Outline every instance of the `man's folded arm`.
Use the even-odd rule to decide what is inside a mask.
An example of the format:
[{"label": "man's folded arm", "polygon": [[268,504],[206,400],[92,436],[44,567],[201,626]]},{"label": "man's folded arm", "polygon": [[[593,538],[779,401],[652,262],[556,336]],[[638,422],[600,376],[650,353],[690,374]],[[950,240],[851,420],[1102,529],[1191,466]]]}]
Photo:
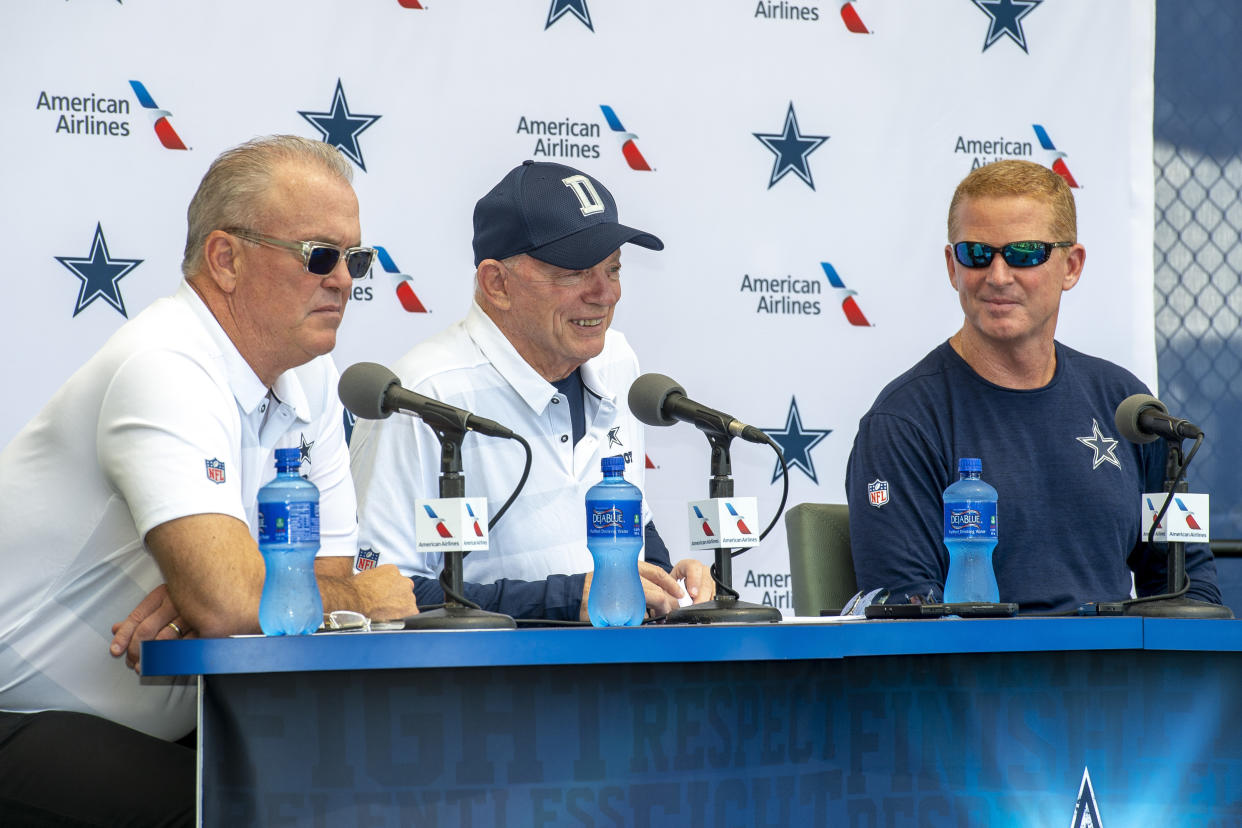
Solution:
[{"label": "man's folded arm", "polygon": [[[515,618],[544,618],[554,620],[578,621],[586,578],[585,573],[570,575],[553,575],[544,580],[530,581],[503,579],[487,584],[463,583],[463,595],[485,610],[505,614]],[[439,579],[412,575],[415,596],[420,607],[444,603],[444,595]]]}]

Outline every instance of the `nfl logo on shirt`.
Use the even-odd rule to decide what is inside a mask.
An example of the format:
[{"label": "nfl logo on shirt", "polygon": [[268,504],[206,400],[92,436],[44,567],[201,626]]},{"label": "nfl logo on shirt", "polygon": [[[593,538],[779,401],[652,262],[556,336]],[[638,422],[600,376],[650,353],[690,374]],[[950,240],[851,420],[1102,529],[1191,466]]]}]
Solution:
[{"label": "nfl logo on shirt", "polygon": [[225,465],[223,461],[219,461],[216,457],[209,460],[205,460],[206,471],[206,475],[208,479],[217,484],[221,484],[225,482]]},{"label": "nfl logo on shirt", "polygon": [[379,553],[372,549],[368,548],[366,549],[360,549],[356,557],[355,569],[360,572],[373,568],[378,565]]},{"label": "nfl logo on shirt", "polygon": [[875,507],[881,507],[889,502],[889,482],[878,479],[870,483],[867,487],[870,504]]}]

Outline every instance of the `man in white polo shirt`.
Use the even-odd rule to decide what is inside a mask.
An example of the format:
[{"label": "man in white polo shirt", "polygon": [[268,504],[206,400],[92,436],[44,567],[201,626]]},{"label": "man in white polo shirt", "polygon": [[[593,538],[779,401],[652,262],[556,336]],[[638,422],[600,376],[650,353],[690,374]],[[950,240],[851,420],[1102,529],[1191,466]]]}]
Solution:
[{"label": "man in white polo shirt", "polygon": [[[657,237],[619,224],[614,198],[597,179],[561,164],[528,161],[512,170],[477,203],[474,214],[475,300],[465,319],[411,349],[393,368],[405,387],[504,424],[530,441],[533,457],[530,476],[522,493],[490,533],[488,550],[472,552],[464,558],[465,597],[486,609],[518,617],[584,621],[593,561],[586,546],[584,499],[587,489],[601,479],[600,460],[618,454],[626,459],[626,479],[642,488],[645,458],[643,432],[624,400],[639,371],[637,358],[621,333],[609,328],[620,293],[620,247],[627,241],[656,251],[664,247]],[[351,439],[351,462],[359,497],[360,561],[396,564],[413,578],[421,606],[444,600],[438,579],[444,556],[415,551],[414,499],[437,493],[441,454],[437,435],[417,418],[395,417],[383,420],[360,420]],[[706,566],[691,558],[672,566],[644,503],[646,543],[640,568],[650,613],[661,615],[676,607],[684,591],[699,602],[711,598],[715,588]],[[526,456],[518,443],[471,434],[465,436],[461,451],[467,496],[485,496],[493,515],[517,485]]]},{"label": "man in white polo shirt", "polygon": [[188,824],[194,817],[194,751],[175,742],[195,727],[196,692],[193,680],[143,681],[109,650],[110,628],[140,602],[147,629],[126,629],[134,645],[156,625],[160,637],[256,632],[264,566],[256,542],[256,490],[274,475],[275,448],[300,447],[304,472],[321,490],[322,561],[317,565],[325,607],[356,609],[377,617],[402,617],[417,612],[409,582],[391,566],[352,576],[351,563],[356,547],[356,506],[336,389],[337,373],[330,357],[353,277],[365,276],[375,251],[360,247],[359,213],[348,163],[331,146],[289,135],[251,141],[222,154],[208,170],[189,208],[183,282],[174,296],[159,300],[119,329],[0,454],[0,607],[0,824]]}]

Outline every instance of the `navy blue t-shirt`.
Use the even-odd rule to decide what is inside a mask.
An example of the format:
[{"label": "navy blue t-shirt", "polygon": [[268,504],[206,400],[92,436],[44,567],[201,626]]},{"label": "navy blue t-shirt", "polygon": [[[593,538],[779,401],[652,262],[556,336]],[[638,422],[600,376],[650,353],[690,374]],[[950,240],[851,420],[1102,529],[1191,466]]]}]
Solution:
[{"label": "navy blue t-shirt", "polygon": [[[949,561],[943,542],[942,491],[957,478],[957,460],[962,457],[982,458],[982,478],[998,490],[998,540],[993,560],[1002,601],[1018,603],[1023,611],[1071,611],[1085,601],[1116,601],[1129,597],[1132,570],[1139,595],[1161,594],[1166,589],[1166,551],[1162,543],[1150,550],[1141,541],[1141,493],[1163,490],[1166,449],[1163,441],[1136,446],[1119,435],[1114,424],[1115,407],[1130,394],[1149,392],[1139,380],[1123,368],[1056,343],[1056,372],[1046,387],[1027,390],[1008,389],[983,380],[946,342],[885,388],[862,419],[847,466],[846,485],[854,562],[859,589],[889,588],[895,602],[914,597],[940,601]],[[1186,565],[1192,584],[1188,597],[1220,603],[1214,563],[1206,546],[1188,546]]]}]

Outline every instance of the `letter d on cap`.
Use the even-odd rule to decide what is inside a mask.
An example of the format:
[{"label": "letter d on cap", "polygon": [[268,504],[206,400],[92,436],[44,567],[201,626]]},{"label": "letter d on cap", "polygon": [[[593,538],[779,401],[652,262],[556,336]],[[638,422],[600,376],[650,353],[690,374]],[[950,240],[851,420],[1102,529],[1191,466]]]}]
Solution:
[{"label": "letter d on cap", "polygon": [[587,216],[605,211],[605,206],[589,178],[584,175],[578,174],[562,179],[563,184],[572,190],[580,203],[580,210],[583,216]]}]

